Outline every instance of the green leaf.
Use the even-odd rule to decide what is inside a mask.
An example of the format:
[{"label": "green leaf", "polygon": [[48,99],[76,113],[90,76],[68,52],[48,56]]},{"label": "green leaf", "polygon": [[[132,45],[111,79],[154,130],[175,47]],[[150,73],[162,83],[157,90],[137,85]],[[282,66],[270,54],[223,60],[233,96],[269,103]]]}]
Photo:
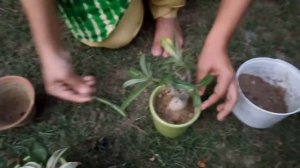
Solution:
[{"label": "green leaf", "polygon": [[166,84],[164,85],[169,85],[167,84],[172,85],[173,83],[172,73],[171,75],[170,73],[165,75],[161,78],[160,77],[159,85]]},{"label": "green leaf", "polygon": [[146,59],[145,55],[142,55],[140,59],[140,66],[143,73],[147,76],[149,76],[148,69],[147,68]]},{"label": "green leaf", "polygon": [[112,108],[118,112],[118,113],[124,117],[126,117],[127,116],[124,110],[123,110],[116,105],[106,100],[99,97],[95,97],[95,99],[99,102],[104,104]]},{"label": "green leaf", "polygon": [[40,163],[45,163],[47,161],[49,154],[49,152],[46,146],[43,144],[39,142],[35,142],[31,147],[29,153],[30,151],[30,157],[31,157],[33,161]]},{"label": "green leaf", "polygon": [[211,75],[208,75],[206,76],[200,81],[201,82],[196,85],[197,88],[206,86],[213,82],[213,81],[215,78],[215,77]]},{"label": "green leaf", "polygon": [[68,148],[63,148],[65,149],[61,149],[54,152],[47,162],[46,168],[55,168],[57,164],[57,163],[61,157],[67,149]]},{"label": "green leaf", "polygon": [[18,164],[13,167],[15,168],[20,168],[21,167],[20,164]]},{"label": "green leaf", "polygon": [[127,81],[123,84],[123,88],[125,88],[132,85],[139,83],[142,83],[147,81],[147,79],[131,79]]},{"label": "green leaf", "polygon": [[130,78],[140,78],[144,76],[143,73],[135,68],[131,67],[128,72]]},{"label": "green leaf", "polygon": [[79,165],[81,164],[78,162],[68,162],[64,164],[59,167],[60,168],[75,168]]},{"label": "green leaf", "polygon": [[193,91],[194,90],[194,86],[191,84],[187,82],[182,80],[176,79],[175,81],[174,79],[172,84],[176,89],[180,89],[187,90],[189,92]]},{"label": "green leaf", "polygon": [[196,90],[194,90],[193,97],[193,104],[194,108],[200,107],[201,105],[201,97],[198,91]]},{"label": "green leaf", "polygon": [[127,97],[128,98],[124,100],[120,108],[123,110],[125,110],[131,102],[137,98],[149,85],[150,87],[151,81],[149,81],[145,83],[144,84],[139,86],[138,88],[131,92],[131,94]]},{"label": "green leaf", "polygon": [[168,57],[166,61],[164,61],[165,66],[166,65],[168,64],[172,64],[176,63],[176,60],[174,58],[170,57]]},{"label": "green leaf", "polygon": [[35,162],[29,162],[27,163],[23,166],[20,168],[41,168],[43,167],[39,164]]},{"label": "green leaf", "polygon": [[161,45],[164,49],[165,50],[167,51],[169,55],[173,57],[177,57],[177,55],[174,44],[170,38],[163,38],[161,41]]}]

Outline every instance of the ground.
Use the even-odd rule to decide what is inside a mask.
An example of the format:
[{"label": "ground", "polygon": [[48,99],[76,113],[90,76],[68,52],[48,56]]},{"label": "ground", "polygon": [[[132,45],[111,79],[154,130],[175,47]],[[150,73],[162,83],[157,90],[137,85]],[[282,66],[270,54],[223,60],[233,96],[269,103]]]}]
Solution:
[{"label": "ground", "polygon": [[[20,7],[19,1],[0,1],[0,76],[7,75],[19,75],[24,76],[31,80],[35,87],[38,94],[37,101],[37,117],[28,125],[0,133],[0,158],[10,163],[14,163],[26,155],[27,147],[36,140],[44,142],[51,151],[64,147],[70,148],[66,155],[67,160],[82,162],[82,167],[91,168],[106,167],[115,168],[140,168],[167,167],[178,168],[217,167],[243,167],[247,168],[260,167],[293,168],[300,167],[300,138],[299,115],[293,115],[271,128],[262,130],[254,129],[244,125],[232,115],[223,122],[217,122],[214,108],[206,110],[195,124],[182,136],[176,139],[167,139],[158,134],[154,129],[147,103],[150,90],[146,92],[134,103],[127,110],[129,117],[125,119],[112,110],[96,102],[81,105],[64,102],[45,96],[38,62],[38,58],[33,45],[26,20]],[[263,56],[283,59],[300,68],[300,28],[300,0],[261,0],[254,2],[230,43],[229,52],[233,63],[236,69],[242,62],[254,57]],[[111,100],[115,103],[120,104],[126,93],[121,87],[122,83],[127,79],[126,72],[129,67],[138,65],[138,58],[142,52],[150,56],[150,52],[153,30],[153,22],[148,13],[146,20],[137,38],[128,46],[119,50],[112,50],[93,48],[89,48],[78,42],[63,28],[63,38],[72,54],[75,67],[80,74],[94,74],[97,78],[97,95]],[[189,0],[186,7],[180,12],[180,19],[185,38],[184,54],[196,60],[204,39],[213,21],[219,1]],[[153,63],[158,60],[148,57]],[[197,165],[200,160],[201,166]]]}]

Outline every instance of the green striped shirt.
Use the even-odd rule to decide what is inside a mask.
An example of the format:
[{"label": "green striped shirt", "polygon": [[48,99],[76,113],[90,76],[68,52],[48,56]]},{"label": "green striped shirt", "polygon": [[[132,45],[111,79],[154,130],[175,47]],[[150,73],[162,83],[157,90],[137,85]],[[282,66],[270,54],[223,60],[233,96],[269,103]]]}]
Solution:
[{"label": "green striped shirt", "polygon": [[81,41],[83,40],[93,42],[100,42],[107,38],[110,34],[115,28],[118,22],[122,17],[125,11],[128,7],[131,0],[58,0],[58,8],[67,26],[71,31],[74,36]]}]

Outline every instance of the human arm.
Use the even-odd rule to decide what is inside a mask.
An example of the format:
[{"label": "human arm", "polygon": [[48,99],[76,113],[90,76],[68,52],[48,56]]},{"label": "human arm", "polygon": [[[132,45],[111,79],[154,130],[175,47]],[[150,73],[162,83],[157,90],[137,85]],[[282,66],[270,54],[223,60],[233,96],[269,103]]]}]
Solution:
[{"label": "human arm", "polygon": [[203,102],[202,107],[203,110],[206,109],[214,104],[222,98],[224,98],[224,102],[223,102],[217,106],[217,113],[218,111],[217,119],[221,121],[230,113],[236,102],[238,97],[237,94],[237,87],[233,68],[227,52],[228,43],[233,34],[251,2],[251,0],[243,0],[239,1],[233,0],[222,0],[219,9],[217,16],[213,25],[205,41],[201,52],[199,56],[197,70],[197,81],[199,81],[208,74],[214,75],[217,79],[217,83],[214,89],[213,93],[207,100]]},{"label": "human arm", "polygon": [[94,79],[90,76],[84,77],[80,77],[75,74],[72,67],[70,54],[63,47],[59,32],[59,19],[57,15],[56,2],[55,0],[48,0],[44,1],[38,0],[21,0],[22,5],[28,19],[33,37],[37,52],[39,56],[41,64],[46,91],[51,95],[55,96],[62,99],[74,102],[86,102],[92,100],[91,94],[93,90],[92,86],[94,83]]}]

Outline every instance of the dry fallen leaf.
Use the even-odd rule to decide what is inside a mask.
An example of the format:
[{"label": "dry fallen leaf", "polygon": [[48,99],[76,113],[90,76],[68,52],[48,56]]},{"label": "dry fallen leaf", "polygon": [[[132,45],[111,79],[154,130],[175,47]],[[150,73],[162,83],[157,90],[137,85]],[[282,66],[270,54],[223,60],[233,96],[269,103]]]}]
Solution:
[{"label": "dry fallen leaf", "polygon": [[199,161],[198,162],[198,167],[201,168],[206,168],[206,165],[205,160],[201,160]]}]

